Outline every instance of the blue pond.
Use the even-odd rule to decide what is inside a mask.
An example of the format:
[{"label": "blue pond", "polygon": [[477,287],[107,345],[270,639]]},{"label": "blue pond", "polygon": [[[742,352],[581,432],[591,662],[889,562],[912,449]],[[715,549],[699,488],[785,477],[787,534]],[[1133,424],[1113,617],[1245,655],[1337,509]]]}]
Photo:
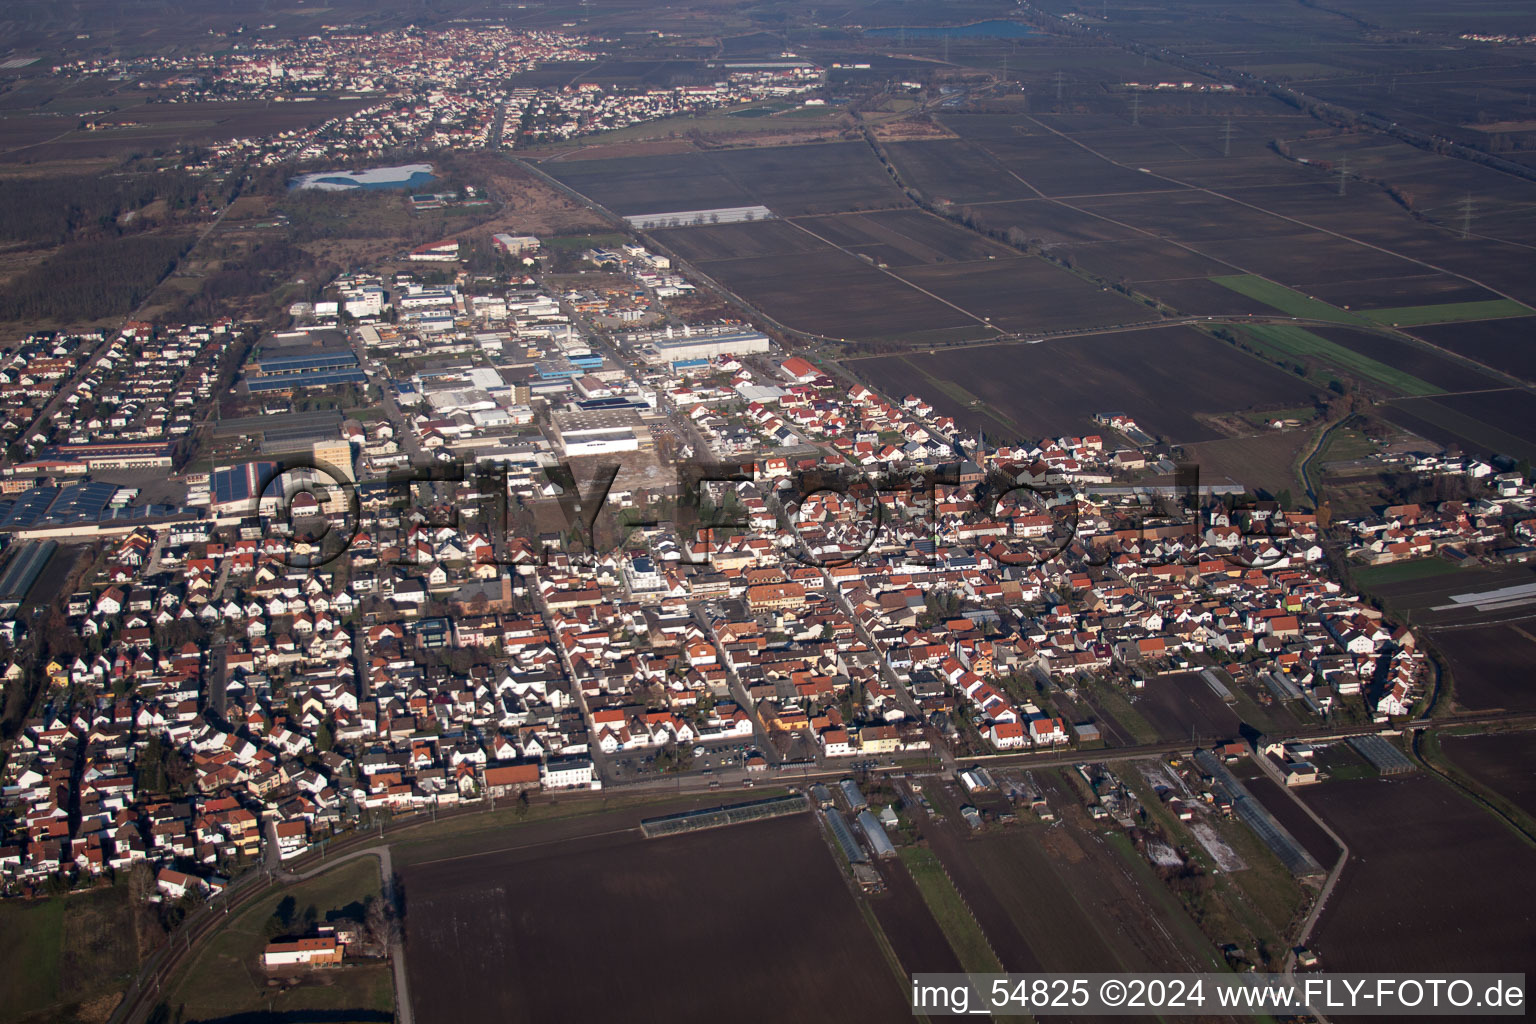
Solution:
[{"label": "blue pond", "polygon": [[412,164],[397,167],[374,168],[369,170],[345,172],[341,171],[312,173],[295,178],[289,185],[294,189],[347,190],[358,188],[369,189],[412,189],[436,180],[429,164]]}]

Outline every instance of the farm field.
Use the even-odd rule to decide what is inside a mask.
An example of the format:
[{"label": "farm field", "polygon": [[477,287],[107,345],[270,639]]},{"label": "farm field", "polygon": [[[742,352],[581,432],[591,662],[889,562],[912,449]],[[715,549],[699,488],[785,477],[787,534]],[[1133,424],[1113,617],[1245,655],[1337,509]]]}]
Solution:
[{"label": "farm field", "polygon": [[[1182,443],[1214,439],[1222,435],[1195,415],[1253,408],[1293,407],[1311,400],[1312,388],[1305,382],[1192,328],[1178,326],[1092,335],[1032,344],[998,343],[962,349],[848,360],[847,366],[882,391],[899,397],[915,390],[929,395],[938,410],[965,425],[980,424],[1005,436],[1032,439],[1095,429],[1091,417],[1095,412],[1122,411],[1131,414],[1146,431]],[[960,397],[946,390],[946,383],[958,388]]]},{"label": "farm field", "polygon": [[1241,327],[1237,330],[1273,358],[1296,360],[1302,367],[1314,360],[1322,360],[1348,373],[1382,385],[1400,394],[1420,395],[1441,393],[1442,389],[1387,364],[1336,344],[1306,328],[1287,324],[1261,324]]},{"label": "farm field", "polygon": [[1512,300],[1493,299],[1485,301],[1451,303],[1380,309],[1361,310],[1363,315],[1376,322],[1393,326],[1417,326],[1465,321],[1526,317],[1533,312],[1529,307]]},{"label": "farm field", "polygon": [[1272,307],[1286,314],[1307,319],[1336,321],[1342,323],[1356,322],[1358,318],[1343,310],[1326,302],[1315,299],[1289,288],[1253,275],[1233,275],[1213,278],[1217,283]]},{"label": "farm field", "polygon": [[1029,334],[1145,322],[1149,317],[1146,308],[1116,292],[1109,291],[1042,260],[1026,257],[965,264],[907,268],[899,272],[902,279],[993,323],[1005,331]]},{"label": "farm field", "polygon": [[917,884],[908,869],[899,861],[883,861],[878,866],[887,891],[882,894],[870,895],[866,899],[881,928],[903,968],[910,973],[922,971],[959,972],[964,968],[939,923],[929,909]]},{"label": "farm field", "polygon": [[990,230],[1006,232],[1016,228],[1026,240],[1052,247],[1069,243],[1096,243],[1147,238],[1147,234],[1133,227],[1117,223],[1084,210],[1044,198],[1029,198],[1020,200],[1000,201],[967,208],[980,224]]},{"label": "farm field", "polygon": [[1410,397],[1395,400],[1382,410],[1386,418],[1445,446],[1457,445],[1468,453],[1487,456],[1505,455],[1518,459],[1536,459],[1536,393],[1510,388],[1440,396]]},{"label": "farm field", "polygon": [[1531,971],[1536,940],[1536,853],[1490,815],[1446,784],[1420,772],[1402,776],[1333,782],[1305,788],[1299,796],[1325,818],[1350,847],[1351,858],[1319,921],[1312,943],[1329,971]]},{"label": "farm field", "polygon": [[1107,326],[1149,319],[1146,308],[1040,259],[1030,257],[933,216],[911,209],[653,231],[657,240],[786,326],[820,335],[863,342],[944,341],[935,331],[961,331],[949,340],[975,340],[1004,331],[1031,333]]},{"label": "farm field", "polygon": [[[623,1006],[626,1021],[669,1021],[717,1014],[728,1006],[734,1019],[771,1021],[814,1016],[833,992],[883,1018],[908,1013],[903,994],[810,815],[796,816],[647,841],[633,831],[547,845],[411,865],[403,871],[407,895],[406,952],[416,1020],[423,1024],[474,1019],[513,1021],[555,1019],[569,1013],[573,991],[591,1005]],[[599,971],[591,959],[593,924],[600,924],[609,955]],[[686,963],[686,979],[659,985],[657,979],[674,975]]]},{"label": "farm field", "polygon": [[1536,678],[1530,669],[1536,650],[1536,637],[1528,623],[1499,623],[1464,629],[1442,629],[1432,633],[1434,642],[1448,662],[1454,678],[1454,697],[1457,705],[1474,710],[1504,709],[1520,712],[1536,711]]},{"label": "farm field", "polygon": [[1441,750],[1456,767],[1531,815],[1536,816],[1536,732],[1508,733],[1465,736],[1446,733],[1440,736]]},{"label": "farm field", "polygon": [[927,786],[927,794],[946,815],[943,825],[923,820],[924,835],[973,911],[1007,971],[1123,970],[1208,970],[1205,943],[1144,862],[1131,869],[1099,832],[1087,826],[1073,790],[1052,773],[1038,773],[1035,778],[1062,821],[1049,826],[1027,823],[973,835],[954,809],[964,798],[949,784]]},{"label": "farm field", "polygon": [[960,205],[1014,199],[1027,199],[1036,195],[1029,187],[968,141],[955,139],[889,143],[885,148],[889,157],[902,174],[903,181],[937,202],[946,201]]},{"label": "farm field", "polygon": [[1237,736],[1241,721],[1233,706],[1226,703],[1214,693],[1199,673],[1177,673],[1148,678],[1144,689],[1132,694],[1131,704],[1157,731],[1163,740],[1189,740],[1192,733],[1202,742],[1233,739]]},{"label": "farm field", "polygon": [[1413,580],[1456,573],[1460,570],[1448,561],[1437,557],[1354,568],[1351,573],[1351,579],[1358,586],[1368,589],[1382,584]]},{"label": "farm field", "polygon": [[964,970],[976,972],[997,972],[1000,965],[979,925],[946,875],[935,854],[927,848],[908,846],[899,851],[901,861],[934,919],[945,936],[954,956]]},{"label": "farm field", "polygon": [[140,963],[131,906],[126,886],[40,900],[9,899],[0,904],[0,958],[8,967],[0,976],[0,1021],[73,1019],[79,1014],[107,1016]]},{"label": "farm field", "polygon": [[1375,322],[1372,316],[1373,310],[1400,306],[1406,302],[1424,303],[1432,300],[1440,303],[1481,302],[1497,296],[1492,291],[1446,273],[1432,273],[1360,280],[1350,277],[1346,272],[1334,281],[1321,281],[1310,285],[1310,291],[1319,299],[1358,313],[1361,318]]},{"label": "farm field", "polygon": [[827,247],[797,254],[792,260],[773,255],[699,263],[700,269],[767,314],[794,329],[838,339],[891,342],[939,340],[952,331],[954,340],[972,340],[996,334],[990,327],[976,318],[916,289],[852,255]]},{"label": "farm field", "polygon": [[1404,340],[1366,331],[1340,327],[1312,327],[1310,332],[1351,353],[1385,368],[1394,380],[1400,375],[1419,381],[1431,388],[1447,391],[1466,391],[1504,387],[1503,382],[1472,366]]},{"label": "farm field", "polygon": [[906,200],[865,143],[844,142],[806,145],[640,156],[622,160],[572,160],[546,161],[541,168],[570,187],[622,215],[706,209],[762,204],[781,217],[902,206]]},{"label": "farm field", "polygon": [[1525,317],[1513,319],[1457,324],[1423,326],[1412,330],[1413,335],[1437,346],[1464,356],[1495,369],[1518,376],[1526,380],[1536,381],[1536,318]]},{"label": "farm field", "polygon": [[878,212],[797,219],[795,223],[838,246],[855,252],[870,251],[879,262],[885,262],[894,268],[953,262],[972,262],[990,259],[1018,260],[1019,251],[916,208]]},{"label": "farm field", "polygon": [[790,256],[812,252],[825,253],[831,251],[826,244],[787,221],[775,219],[755,222],[653,230],[650,234],[685,259],[699,263],[776,256]]},{"label": "farm field", "polygon": [[1068,139],[1053,133],[1027,117],[1010,125],[1007,135],[996,134],[999,125],[986,115],[945,117],[944,123],[973,143],[1008,171],[1022,179],[1037,193],[1052,197],[1096,196],[1106,194],[1129,194],[1167,191],[1171,187],[1168,182],[1110,162],[1083,149]]},{"label": "farm field", "polygon": [[1252,436],[1198,442],[1184,446],[1185,457],[1199,466],[1201,484],[1238,483],[1251,490],[1261,490],[1274,494],[1289,488],[1295,496],[1305,493],[1294,469],[1295,458],[1314,433],[1312,428],[1268,432]]},{"label": "farm field", "polygon": [[1381,598],[1389,610],[1399,613],[1411,613],[1413,621],[1431,627],[1462,626],[1493,622],[1511,615],[1520,616],[1529,611],[1516,608],[1509,612],[1482,612],[1470,602],[1463,602],[1458,606],[1450,600],[1454,595],[1481,594],[1505,588],[1536,583],[1536,570],[1527,565],[1495,568],[1487,567],[1467,567],[1459,569],[1455,575],[1420,576],[1413,579],[1379,584],[1374,589],[1375,595]]}]

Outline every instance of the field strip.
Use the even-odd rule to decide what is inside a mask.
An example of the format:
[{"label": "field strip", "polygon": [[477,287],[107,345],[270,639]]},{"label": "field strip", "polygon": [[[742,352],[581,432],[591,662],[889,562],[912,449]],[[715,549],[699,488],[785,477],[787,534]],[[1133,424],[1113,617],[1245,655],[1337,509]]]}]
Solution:
[{"label": "field strip", "polygon": [[1444,393],[1443,389],[1381,362],[1337,344],[1302,328],[1291,325],[1255,325],[1242,328],[1242,333],[1259,342],[1299,359],[1318,358],[1392,388],[1408,396],[1440,395]]},{"label": "field strip", "polygon": [[1016,421],[957,383],[944,378],[936,377],[915,364],[903,354],[900,361],[920,377],[926,380],[936,389],[965,406],[990,417],[1000,424],[1019,431],[1022,437],[1023,432]]},{"label": "field strip", "polygon": [[1391,400],[1387,405],[1409,415],[1451,432],[1475,444],[1518,457],[1536,451],[1536,443],[1503,430],[1490,423],[1469,416],[1437,402],[1431,397],[1411,397]]},{"label": "field strip", "polygon": [[900,859],[916,884],[923,898],[963,967],[970,972],[996,972],[1001,970],[1001,962],[978,921],[935,854],[925,847],[907,846],[898,851]]},{"label": "field strip", "polygon": [[523,843],[422,861],[412,862],[411,867],[421,867],[445,863],[477,857],[568,843],[581,840],[601,838],[630,833],[642,834],[640,829],[638,825],[598,832]]},{"label": "field strip", "polygon": [[1338,322],[1342,324],[1357,323],[1359,318],[1329,303],[1311,297],[1257,275],[1221,276],[1210,278],[1216,283],[1235,292],[1264,303],[1282,312],[1307,319]]},{"label": "field strip", "polygon": [[1514,300],[1493,300],[1367,310],[1360,310],[1362,315],[1376,322],[1390,326],[1409,326],[1481,320],[1502,319],[1526,316],[1536,311]]}]

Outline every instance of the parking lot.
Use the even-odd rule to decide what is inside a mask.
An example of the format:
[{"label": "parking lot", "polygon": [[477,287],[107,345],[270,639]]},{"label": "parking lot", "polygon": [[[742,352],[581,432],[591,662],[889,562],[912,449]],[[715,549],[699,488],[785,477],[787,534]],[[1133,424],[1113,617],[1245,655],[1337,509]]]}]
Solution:
[{"label": "parking lot", "polygon": [[[759,751],[753,743],[745,741],[715,741],[699,744],[687,749],[684,762],[687,767],[676,770],[670,774],[709,775],[719,772],[736,772],[744,769],[745,759]],[[610,764],[617,780],[627,780],[653,778],[663,773],[664,769],[658,766],[656,751],[617,752],[610,757]]]}]

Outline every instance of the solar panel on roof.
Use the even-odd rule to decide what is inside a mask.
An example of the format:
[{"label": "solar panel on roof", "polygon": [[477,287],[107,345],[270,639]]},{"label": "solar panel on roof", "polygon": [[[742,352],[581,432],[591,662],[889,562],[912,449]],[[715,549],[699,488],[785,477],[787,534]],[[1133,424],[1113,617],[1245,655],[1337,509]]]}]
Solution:
[{"label": "solar panel on roof", "polygon": [[42,518],[59,494],[61,489],[55,486],[35,487],[21,494],[0,526],[5,529],[22,529],[29,528]]},{"label": "solar panel on roof", "polygon": [[298,387],[312,387],[346,383],[365,383],[366,377],[361,370],[340,370],[248,379],[247,384],[248,390],[254,393],[267,391],[286,390]]}]

